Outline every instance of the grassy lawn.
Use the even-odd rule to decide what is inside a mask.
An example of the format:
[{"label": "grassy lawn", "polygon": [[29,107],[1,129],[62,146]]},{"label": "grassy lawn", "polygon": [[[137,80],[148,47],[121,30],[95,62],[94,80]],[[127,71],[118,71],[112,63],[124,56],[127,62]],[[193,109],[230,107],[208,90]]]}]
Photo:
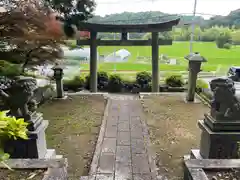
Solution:
[{"label": "grassy lawn", "polygon": [[183,156],[189,154],[192,148],[198,148],[200,141],[200,130],[197,125],[197,121],[203,118],[205,113],[209,111],[208,107],[202,104],[186,104],[183,100],[184,96],[176,95],[163,95],[161,96],[151,96],[143,98],[143,103],[144,111],[146,115],[147,122],[149,129],[153,148],[156,153],[156,161],[161,175],[165,176],[170,180],[177,180],[183,179],[183,167],[182,169]]},{"label": "grassy lawn", "polygon": [[73,96],[68,99],[60,102],[56,101],[49,102],[41,106],[38,111],[43,113],[45,119],[49,120],[49,126],[46,131],[48,148],[52,148],[56,149],[57,153],[64,156],[64,157],[68,158],[69,167],[68,171],[69,179],[74,180],[79,180],[80,176],[84,176],[88,174],[89,168],[95,148],[96,143],[102,119],[105,106],[105,101],[103,97],[75,96]]},{"label": "grassy lawn", "polygon": [[[199,52],[208,59],[208,63],[206,64],[212,64],[217,65],[215,64],[229,65],[233,64],[234,65],[240,65],[240,46],[232,47],[230,50],[222,49],[217,48],[215,43],[213,42],[197,42],[193,44],[193,51],[195,52]],[[151,47],[136,46],[128,47],[129,46],[123,47],[119,46],[115,47],[107,47],[101,46],[103,47],[98,47],[99,54],[107,54],[113,52],[115,51],[113,50],[125,49],[131,52],[131,56],[129,60],[131,62],[135,62],[138,56],[152,57],[151,56]],[[183,60],[185,55],[189,54],[189,42],[173,42],[173,46],[160,46],[159,49],[159,54],[163,54],[173,58]]]},{"label": "grassy lawn", "polygon": [[[232,65],[240,65],[240,46],[233,46],[230,50],[222,49],[217,48],[215,43],[201,42],[196,42],[193,46],[195,52],[200,52],[203,56],[207,58],[208,62],[203,64],[202,70],[207,72],[210,71],[216,71],[219,67],[226,69]],[[116,63],[116,70],[123,71],[145,71],[143,70],[151,71],[152,68],[151,63],[151,47],[135,47],[137,46],[129,47],[130,46],[123,47],[119,46],[115,47],[106,47],[102,46],[98,48],[99,54],[108,54],[116,50],[123,49],[127,49],[131,54],[128,62]],[[159,64],[159,70],[166,71],[186,71],[188,62],[184,58],[189,52],[189,42],[173,42],[173,46],[161,46],[159,49],[159,54],[164,54],[169,57],[178,59],[181,65],[175,65]],[[113,71],[115,66],[114,65],[115,63],[100,63],[98,67],[99,70],[108,71]],[[138,61],[137,58],[139,56],[149,57],[149,60],[144,63]],[[89,64],[84,64],[80,66],[85,70],[89,70]]]},{"label": "grassy lawn", "polygon": [[[120,46],[113,47],[105,46],[107,47],[101,46],[97,48],[100,55],[106,55],[111,53],[120,49],[127,49],[131,54],[130,58],[129,58],[128,62],[114,63],[113,62],[107,63],[98,63],[98,70],[111,72],[116,68],[117,71],[151,71],[152,67],[151,62],[151,47],[135,46],[128,46],[124,47]],[[233,65],[240,65],[240,46],[233,46],[230,50],[217,48],[215,42],[196,42],[193,46],[194,52],[199,52],[209,61],[202,65],[202,70],[207,72],[212,71],[217,71],[223,69],[227,69]],[[169,57],[177,59],[180,64],[176,65],[160,64],[158,69],[161,71],[187,71],[188,62],[184,58],[189,52],[189,42],[173,42],[173,46],[161,46],[159,49],[159,54],[163,54]],[[89,64],[81,64],[80,66],[82,70],[89,70]],[[148,57],[144,62],[136,59],[139,56]]]}]

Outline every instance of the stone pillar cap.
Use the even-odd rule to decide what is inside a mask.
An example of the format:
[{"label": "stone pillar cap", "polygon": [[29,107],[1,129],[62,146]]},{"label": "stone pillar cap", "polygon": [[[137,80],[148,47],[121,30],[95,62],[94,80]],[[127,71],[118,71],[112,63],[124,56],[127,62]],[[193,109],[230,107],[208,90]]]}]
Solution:
[{"label": "stone pillar cap", "polygon": [[199,52],[194,52],[196,53],[192,53],[184,57],[186,60],[196,62],[207,62],[206,58],[205,58],[202,56],[201,56]]},{"label": "stone pillar cap", "polygon": [[58,64],[57,64],[51,68],[53,69],[51,70],[62,70],[63,68],[64,67]]}]

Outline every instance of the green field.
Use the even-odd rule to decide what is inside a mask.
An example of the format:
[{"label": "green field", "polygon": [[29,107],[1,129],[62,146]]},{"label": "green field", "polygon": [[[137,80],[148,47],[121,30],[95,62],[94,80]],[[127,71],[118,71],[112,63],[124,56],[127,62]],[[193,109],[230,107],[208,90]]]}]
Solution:
[{"label": "green field", "polygon": [[[209,61],[202,66],[203,71],[214,71],[222,69],[226,69],[232,65],[240,65],[240,46],[233,46],[230,50],[217,48],[215,43],[200,42],[196,42],[193,46],[194,52],[199,52]],[[114,50],[124,49],[128,50],[131,54],[128,62],[116,63],[116,66],[117,71],[151,71],[152,67],[151,66],[151,47],[144,47],[140,46],[138,47],[134,46],[130,47],[120,47],[122,46],[114,47],[106,47],[98,47],[98,51],[100,55],[105,55],[114,52]],[[160,64],[159,69],[163,71],[187,71],[187,62],[184,58],[189,52],[189,42],[173,42],[173,46],[159,46],[159,55],[162,54],[166,55],[171,58],[177,59],[181,63],[178,65],[174,65]],[[114,71],[115,63],[100,63],[98,66],[99,70],[108,71]],[[139,56],[148,57],[148,60],[144,62],[137,60]],[[87,64],[81,65],[83,70],[89,70],[89,65]]]}]

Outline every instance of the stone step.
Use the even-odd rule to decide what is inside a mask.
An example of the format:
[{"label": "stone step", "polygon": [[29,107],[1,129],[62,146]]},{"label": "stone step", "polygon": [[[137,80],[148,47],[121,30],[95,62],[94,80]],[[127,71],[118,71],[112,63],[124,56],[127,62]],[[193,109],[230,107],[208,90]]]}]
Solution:
[{"label": "stone step", "polygon": [[56,153],[55,149],[47,149],[47,152],[44,158],[47,159],[55,158],[56,157]]},{"label": "stone step", "polygon": [[56,155],[56,159],[62,159],[63,157],[63,155]]},{"label": "stone step", "polygon": [[79,180],[89,180],[89,176],[83,176],[79,178],[81,179]]}]

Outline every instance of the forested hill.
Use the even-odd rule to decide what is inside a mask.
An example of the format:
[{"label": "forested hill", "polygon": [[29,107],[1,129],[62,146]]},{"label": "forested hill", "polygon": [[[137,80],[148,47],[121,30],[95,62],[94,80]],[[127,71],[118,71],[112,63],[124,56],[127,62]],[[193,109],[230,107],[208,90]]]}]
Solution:
[{"label": "forested hill", "polygon": [[[107,15],[103,17],[99,16],[95,16],[91,19],[89,20],[90,22],[107,23],[125,24],[146,23],[154,23],[172,19],[177,16],[174,15],[163,13],[159,11],[150,11],[146,12],[141,12],[135,13],[131,12],[127,12],[116,14]],[[198,24],[202,27],[209,27],[215,25],[231,26],[233,25],[240,28],[240,9],[230,12],[228,16],[217,16],[213,17],[209,20],[204,20],[204,18],[200,16],[196,16],[195,22]],[[181,19],[180,25],[183,24],[188,24],[192,21],[192,16],[183,15]]]}]

